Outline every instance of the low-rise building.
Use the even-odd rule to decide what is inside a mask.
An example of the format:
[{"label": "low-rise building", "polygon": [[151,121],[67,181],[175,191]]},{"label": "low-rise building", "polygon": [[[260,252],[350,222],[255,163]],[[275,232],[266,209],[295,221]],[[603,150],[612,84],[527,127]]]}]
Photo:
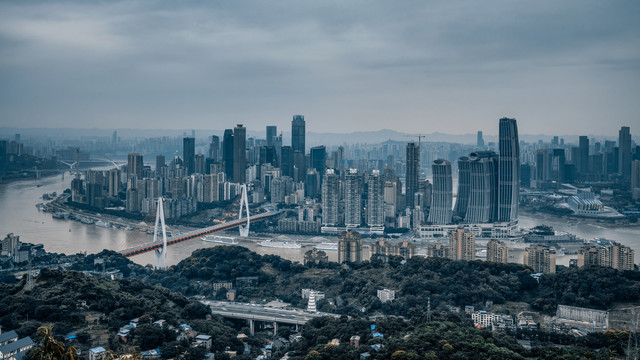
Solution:
[{"label": "low-rise building", "polygon": [[377,296],[380,300],[382,303],[392,301],[395,299],[395,292],[394,290],[386,289],[380,289],[382,290],[377,290]]}]

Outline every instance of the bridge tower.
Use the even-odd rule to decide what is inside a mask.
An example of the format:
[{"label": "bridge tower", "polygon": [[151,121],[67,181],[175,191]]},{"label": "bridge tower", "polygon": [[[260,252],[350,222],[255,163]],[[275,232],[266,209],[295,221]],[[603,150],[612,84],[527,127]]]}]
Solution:
[{"label": "bridge tower", "polygon": [[167,244],[166,233],[165,220],[163,208],[163,197],[158,197],[156,217],[155,224],[153,241],[155,242],[157,241],[158,229],[159,221],[161,224],[162,235],[163,241],[163,245],[162,249],[155,249],[155,269],[161,269],[166,267],[166,262]]},{"label": "bridge tower", "polygon": [[242,212],[244,207],[246,207],[246,217],[247,219],[246,226],[239,226],[239,232],[241,237],[248,237],[250,225],[250,218],[248,201],[246,184],[242,184],[242,194],[241,198],[239,216],[238,220],[242,219]]}]

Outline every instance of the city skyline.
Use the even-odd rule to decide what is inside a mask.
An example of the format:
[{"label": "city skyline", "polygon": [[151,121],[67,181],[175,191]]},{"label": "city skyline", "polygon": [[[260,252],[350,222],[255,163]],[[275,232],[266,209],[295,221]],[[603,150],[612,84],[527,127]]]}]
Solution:
[{"label": "city skyline", "polygon": [[640,85],[638,3],[564,2],[515,3],[500,1],[480,5],[471,2],[407,3],[403,6],[375,2],[364,4],[243,4],[87,3],[70,2],[0,4],[0,42],[4,57],[0,65],[3,80],[0,89],[0,125],[34,127],[183,128],[224,128],[223,123],[242,123],[249,129],[257,129],[268,123],[287,130],[291,114],[305,114],[308,133],[348,132],[389,128],[401,132],[466,134],[481,130],[486,134],[498,133],[493,119],[505,116],[520,119],[520,134],[611,134],[609,130],[636,124],[640,107],[635,99]]}]

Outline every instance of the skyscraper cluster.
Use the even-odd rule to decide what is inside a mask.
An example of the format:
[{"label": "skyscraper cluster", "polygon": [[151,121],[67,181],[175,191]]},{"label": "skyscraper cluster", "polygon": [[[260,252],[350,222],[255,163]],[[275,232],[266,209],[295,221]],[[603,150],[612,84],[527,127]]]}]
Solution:
[{"label": "skyscraper cluster", "polygon": [[517,220],[518,215],[520,180],[520,158],[518,134],[516,120],[502,117],[499,121],[499,155],[492,151],[477,151],[458,159],[458,182],[457,197],[454,210],[452,213],[452,177],[451,162],[441,159],[434,160],[432,164],[433,180],[432,200],[427,223],[435,225],[446,225],[454,222],[472,224],[497,223],[510,223]]}]

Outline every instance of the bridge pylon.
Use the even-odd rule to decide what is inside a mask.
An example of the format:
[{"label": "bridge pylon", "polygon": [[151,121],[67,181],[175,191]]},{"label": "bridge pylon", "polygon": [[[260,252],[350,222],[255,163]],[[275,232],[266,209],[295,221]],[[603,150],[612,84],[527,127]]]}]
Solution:
[{"label": "bridge pylon", "polygon": [[247,219],[246,226],[239,226],[239,231],[240,237],[248,237],[250,226],[250,218],[248,201],[246,184],[242,184],[242,193],[240,205],[239,216],[238,220],[242,220],[242,211],[246,206],[246,217]]},{"label": "bridge pylon", "polygon": [[163,208],[163,197],[158,198],[155,224],[153,241],[156,242],[158,234],[158,226],[160,222],[161,224],[162,235],[163,241],[163,245],[161,249],[155,249],[155,269],[161,269],[166,267],[167,240],[166,235],[166,230],[164,213]]}]

